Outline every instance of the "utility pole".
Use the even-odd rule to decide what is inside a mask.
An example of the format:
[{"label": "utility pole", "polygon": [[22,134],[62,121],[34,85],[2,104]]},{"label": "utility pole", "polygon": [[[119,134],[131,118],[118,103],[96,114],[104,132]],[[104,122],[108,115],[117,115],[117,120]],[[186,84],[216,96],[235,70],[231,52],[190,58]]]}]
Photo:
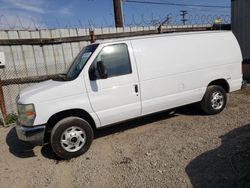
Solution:
[{"label": "utility pole", "polygon": [[187,23],[188,19],[186,19],[186,15],[189,13],[185,10],[181,10],[180,12],[181,12],[180,16],[182,17],[181,22],[182,20],[183,25],[186,25],[186,21]]},{"label": "utility pole", "polygon": [[114,13],[115,21],[115,26],[118,27],[123,27],[123,22],[122,7],[121,0],[113,0]]}]

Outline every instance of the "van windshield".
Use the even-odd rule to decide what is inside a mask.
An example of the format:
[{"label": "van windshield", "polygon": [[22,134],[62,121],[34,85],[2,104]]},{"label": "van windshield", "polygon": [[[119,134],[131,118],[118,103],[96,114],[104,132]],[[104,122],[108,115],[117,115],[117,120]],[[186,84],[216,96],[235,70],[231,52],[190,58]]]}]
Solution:
[{"label": "van windshield", "polygon": [[83,48],[82,50],[74,60],[72,64],[68,70],[66,74],[64,74],[60,75],[60,78],[66,81],[73,80],[78,77],[78,76],[84,67],[87,62],[94,52],[98,46],[98,44],[91,44],[93,45],[89,45]]}]

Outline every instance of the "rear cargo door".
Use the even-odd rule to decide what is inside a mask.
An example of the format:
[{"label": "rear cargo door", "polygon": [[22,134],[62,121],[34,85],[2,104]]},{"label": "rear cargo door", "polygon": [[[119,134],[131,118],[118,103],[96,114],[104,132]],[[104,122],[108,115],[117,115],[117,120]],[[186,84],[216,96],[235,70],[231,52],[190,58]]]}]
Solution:
[{"label": "rear cargo door", "polygon": [[90,77],[86,82],[87,90],[92,108],[99,118],[102,126],[122,121],[136,117],[141,115],[141,103],[139,83],[137,71],[131,46],[129,42],[123,42],[123,43],[104,45],[102,49],[95,59],[90,67],[90,71],[93,65],[95,68],[98,61],[102,61],[106,68],[108,77],[105,79],[101,79],[98,75],[98,71],[94,69],[95,70],[96,80],[92,81],[91,82]]}]

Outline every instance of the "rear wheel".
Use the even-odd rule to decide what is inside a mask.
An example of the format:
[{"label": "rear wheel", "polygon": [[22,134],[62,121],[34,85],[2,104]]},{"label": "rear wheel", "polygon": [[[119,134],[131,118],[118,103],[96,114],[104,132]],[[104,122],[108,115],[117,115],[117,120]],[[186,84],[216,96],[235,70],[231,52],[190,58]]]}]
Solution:
[{"label": "rear wheel", "polygon": [[201,102],[201,109],[207,114],[211,115],[220,113],[225,108],[227,101],[227,96],[225,91],[221,86],[215,85],[211,85],[213,86],[208,86],[208,87],[204,96]]},{"label": "rear wheel", "polygon": [[61,120],[56,124],[52,130],[51,135],[50,141],[52,148],[56,155],[64,159],[69,159],[80,156],[82,154],[86,152],[89,148],[92,142],[93,138],[93,132],[92,128],[87,121],[78,117],[68,117],[66,118]]}]

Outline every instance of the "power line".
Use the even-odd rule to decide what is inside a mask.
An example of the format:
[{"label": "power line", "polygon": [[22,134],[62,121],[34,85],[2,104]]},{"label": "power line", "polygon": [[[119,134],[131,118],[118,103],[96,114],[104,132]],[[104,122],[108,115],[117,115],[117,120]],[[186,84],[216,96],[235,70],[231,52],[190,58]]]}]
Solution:
[{"label": "power line", "polygon": [[177,3],[161,2],[146,1],[134,0],[123,0],[123,2],[133,3],[146,4],[162,5],[174,6],[195,7],[211,8],[223,8],[227,9],[231,8],[230,6],[216,5],[204,5],[198,4],[200,5],[194,4],[187,4]]}]

